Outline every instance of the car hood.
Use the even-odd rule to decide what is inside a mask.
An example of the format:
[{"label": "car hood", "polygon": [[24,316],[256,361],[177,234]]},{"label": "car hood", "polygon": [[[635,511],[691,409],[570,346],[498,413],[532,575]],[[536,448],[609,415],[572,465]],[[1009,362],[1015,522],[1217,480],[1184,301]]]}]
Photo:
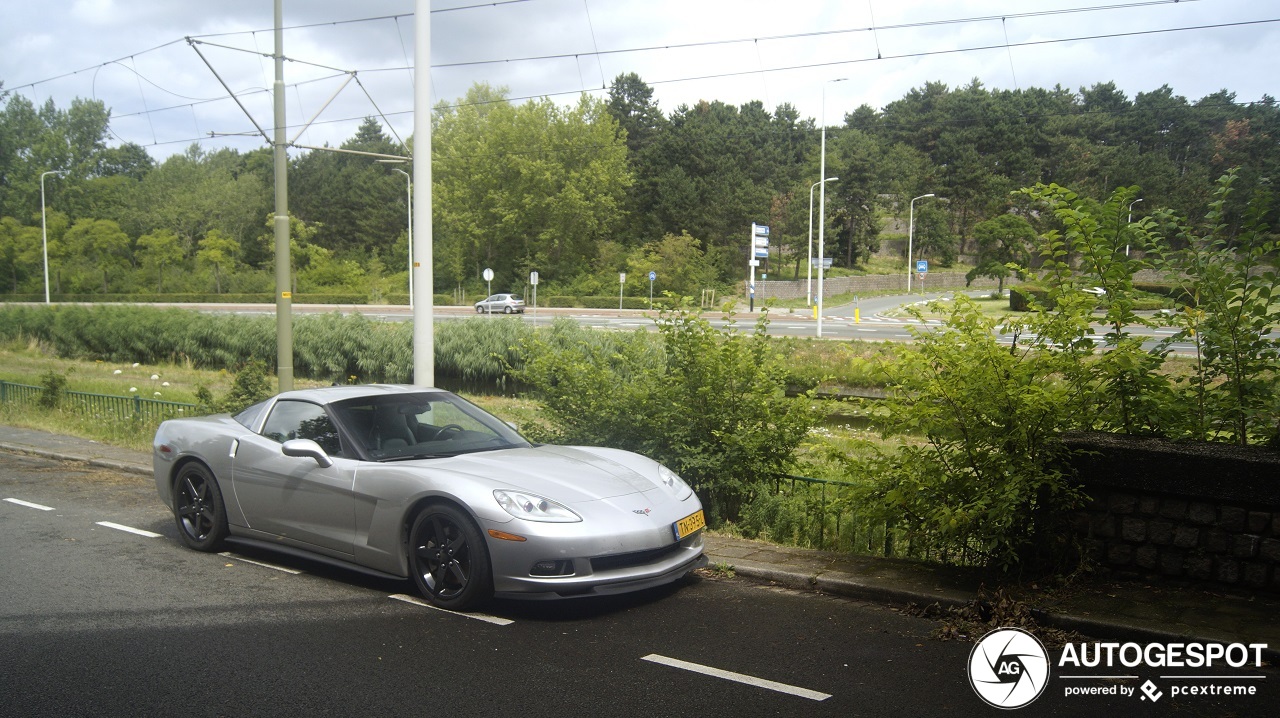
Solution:
[{"label": "car hood", "polygon": [[539,446],[527,448],[474,453],[450,458],[422,461],[423,467],[468,475],[499,488],[513,488],[541,495],[565,503],[585,502],[650,491],[658,487],[656,463],[635,455],[620,458],[632,459],[624,463],[587,447]]}]

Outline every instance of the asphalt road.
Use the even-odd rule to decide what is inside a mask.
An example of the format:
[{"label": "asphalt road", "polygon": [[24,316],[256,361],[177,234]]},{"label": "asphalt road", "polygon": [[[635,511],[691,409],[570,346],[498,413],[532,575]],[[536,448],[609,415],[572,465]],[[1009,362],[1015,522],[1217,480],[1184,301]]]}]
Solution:
[{"label": "asphalt road", "polygon": [[[541,603],[497,602],[482,616],[446,613],[404,600],[409,583],[374,579],[266,554],[203,555],[180,547],[169,515],[144,478],[0,452],[0,716],[357,716],[426,714],[448,716],[996,716],[970,689],[965,669],[972,644],[931,638],[937,624],[878,605],[786,590],[705,574],[665,588],[622,597]],[[1157,707],[1129,698],[1065,698],[1059,681],[1020,715],[1274,715],[1275,675],[1260,679],[1262,698],[1162,701]]]},{"label": "asphalt road", "polygon": [[[914,331],[936,324],[923,325],[905,316],[880,316],[895,313],[898,308],[950,296],[952,291],[926,294],[871,297],[852,303],[824,307],[822,338],[838,340],[861,339],[871,341],[912,341]],[[527,323],[547,324],[557,317],[567,317],[582,325],[603,330],[627,331],[641,328],[650,329],[655,325],[650,312],[633,310],[547,309],[511,316]],[[359,313],[377,321],[408,321],[413,317],[410,308],[402,306],[293,305],[294,314],[333,313]],[[776,309],[771,311],[768,333],[775,336],[817,337],[817,320],[803,309]],[[275,315],[274,305],[195,304],[191,305],[171,305],[209,312],[251,315]],[[1154,348],[1158,342],[1175,333],[1172,329],[1151,329],[1135,326],[1129,329],[1134,335],[1147,337],[1143,347]],[[465,307],[437,307],[434,316],[437,321],[449,321],[478,316]],[[754,316],[743,312],[732,319],[738,328],[750,330]],[[1194,353],[1195,347],[1188,342],[1171,345],[1173,352],[1183,354]],[[712,325],[721,328],[728,327],[731,321],[714,313],[708,315]],[[1001,334],[1000,342],[1012,343],[1012,336]],[[1097,327],[1099,339],[1106,329]],[[978,296],[988,292],[969,292]],[[507,315],[494,315],[495,320]]]}]

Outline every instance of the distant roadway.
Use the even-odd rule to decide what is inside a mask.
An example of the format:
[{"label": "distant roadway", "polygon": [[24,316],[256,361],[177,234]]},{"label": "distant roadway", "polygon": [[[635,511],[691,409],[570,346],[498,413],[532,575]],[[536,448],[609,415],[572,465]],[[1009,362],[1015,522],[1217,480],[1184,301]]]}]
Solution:
[{"label": "distant roadway", "polygon": [[[914,338],[909,329],[939,325],[936,321],[922,323],[897,311],[905,306],[952,296],[953,291],[920,295],[899,295],[864,298],[857,302],[823,307],[822,338],[835,340],[910,341]],[[604,330],[622,331],[653,328],[656,312],[633,310],[565,308],[541,308],[513,316],[528,323],[547,324],[557,317],[568,317],[583,326]],[[373,320],[386,321],[406,321],[412,319],[412,309],[402,305],[331,305],[293,304],[292,311],[296,315],[339,312],[345,314],[359,313]],[[803,309],[775,309],[770,310],[769,335],[778,336],[816,337],[818,321]],[[206,312],[251,315],[274,315],[275,306],[267,304],[163,304]],[[705,315],[714,327],[722,328],[733,324],[748,331],[759,314],[742,311],[729,318],[721,312],[709,312]],[[437,306],[434,310],[435,321],[447,321],[477,316],[469,307]],[[1149,348],[1176,331],[1170,328],[1150,329],[1134,325],[1130,330],[1134,335],[1149,337],[1144,345]],[[1175,353],[1194,353],[1195,346],[1185,342],[1171,345]],[[1000,334],[1000,341],[1011,344],[1013,336]],[[1106,330],[1099,329],[1097,333],[1100,337]],[[987,292],[971,292],[977,296]],[[493,315],[497,319],[506,315]]]}]

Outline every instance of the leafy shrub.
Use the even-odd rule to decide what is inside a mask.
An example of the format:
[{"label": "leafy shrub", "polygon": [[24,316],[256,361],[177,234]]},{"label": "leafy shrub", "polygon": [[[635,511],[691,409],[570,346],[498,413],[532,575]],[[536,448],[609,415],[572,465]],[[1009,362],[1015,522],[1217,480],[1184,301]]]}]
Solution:
[{"label": "leafy shrub", "polygon": [[218,408],[222,411],[234,414],[275,394],[274,386],[270,378],[266,364],[258,360],[251,360],[243,365],[235,374],[232,385],[227,394],[218,404]]},{"label": "leafy shrub", "polygon": [[658,321],[659,343],[649,334],[612,335],[611,344],[578,340],[579,334],[558,323],[548,335],[535,335],[524,344],[525,367],[512,372],[542,399],[553,428],[547,437],[561,443],[602,445],[633,450],[662,462],[681,475],[701,494],[712,520],[737,520],[742,503],[761,479],[783,474],[796,462],[796,451],[817,419],[808,399],[790,399],[785,396],[785,366],[766,335],[767,317],[763,316],[751,335],[734,329],[718,330],[700,315],[683,309],[663,311]]},{"label": "leafy shrub", "polygon": [[57,408],[61,403],[67,389],[68,383],[67,375],[52,369],[50,369],[40,375],[39,379],[42,390],[37,400],[37,404],[42,408],[51,409]]},{"label": "leafy shrub", "polygon": [[886,367],[891,376],[891,393],[882,411],[887,433],[907,437],[898,450],[851,462],[856,476],[867,477],[855,500],[862,514],[904,530],[910,540],[995,567],[1052,566],[1069,552],[1057,521],[1080,500],[1062,473],[1064,451],[1058,433],[1071,425],[1071,386],[1058,379],[1075,357],[1060,352],[1012,351],[997,342],[994,323],[970,299],[958,295],[942,330],[914,330],[916,347],[904,347]]},{"label": "leafy shrub", "polygon": [[[619,307],[620,300],[619,296],[582,296],[577,298],[579,306],[587,308],[607,309]],[[649,309],[649,302],[647,297],[629,297],[623,296],[621,300],[622,309]]]}]

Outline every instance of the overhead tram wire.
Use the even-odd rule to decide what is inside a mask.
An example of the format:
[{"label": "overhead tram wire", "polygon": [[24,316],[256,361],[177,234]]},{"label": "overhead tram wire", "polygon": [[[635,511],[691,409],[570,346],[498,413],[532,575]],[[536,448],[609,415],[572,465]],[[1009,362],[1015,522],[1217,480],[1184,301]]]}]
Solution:
[{"label": "overhead tram wire", "polygon": [[[1011,46],[1029,46],[1067,42],[1082,41],[1175,32],[1245,26],[1280,22],[1279,18],[1204,25],[1187,27],[1113,33],[1027,42],[945,50],[911,53],[879,59],[901,59],[934,55],[1000,49],[1004,49]],[[701,76],[652,80],[649,84],[664,84],[729,77],[746,74],[761,73],[760,68],[750,70]],[[874,58],[855,59],[770,68],[766,68],[762,72],[780,72],[820,67],[867,62]],[[502,101],[510,102],[547,97],[553,97],[583,94],[581,90],[566,91],[504,98]],[[328,77],[303,81],[297,84],[321,81],[342,74],[349,74],[347,71],[301,60],[292,60],[298,62],[332,70],[338,74]],[[1145,5],[1167,4],[1170,0],[1155,2],[1100,7],[1094,9],[1107,9]],[[1065,12],[1082,12],[1086,9],[1045,11],[1035,13],[1026,13],[1021,16],[1043,14],[1061,14]],[[445,105],[446,110],[465,106],[489,104],[496,100],[477,103],[462,103],[455,105]],[[392,68],[363,69],[364,72],[404,71],[408,68]],[[229,96],[213,99],[208,102],[230,99],[238,101],[238,97],[246,93],[234,93]],[[202,43],[253,54],[253,51],[210,43]],[[933,21],[921,23],[912,23],[911,26],[919,26],[959,21]],[[122,117],[175,108],[171,107],[147,111],[143,113],[130,113]],[[344,120],[322,121],[318,124],[353,121],[349,118]],[[382,114],[385,121],[387,115],[410,114],[406,111]],[[154,142],[151,146],[169,144],[179,141]],[[701,44],[723,44],[731,41],[715,41]],[[154,49],[174,44],[175,41],[158,46]],[[604,51],[600,54],[620,52],[622,51]],[[34,86],[39,83],[31,83],[20,87]],[[206,138],[199,138],[185,141],[200,141]],[[149,84],[162,88],[149,80]],[[58,76],[64,77],[75,72]],[[191,105],[178,105],[177,108]],[[253,93],[262,92],[255,89]]]},{"label": "overhead tram wire", "polygon": [[[433,69],[553,59],[566,59],[581,55],[593,54],[598,56],[669,49],[681,49],[750,42],[808,38],[871,31],[870,27],[757,37],[672,44],[597,51],[592,53],[571,53],[503,59],[471,61],[433,65]],[[1146,0],[1142,2],[1024,12],[1012,14],[924,21],[886,26],[879,26],[879,30],[905,29],[998,20],[1002,18],[1017,19],[1066,14],[1073,14],[1197,2],[1201,0]],[[156,51],[180,42],[198,39],[251,34],[259,32],[274,32],[273,28],[190,35],[95,65],[48,78],[10,87],[14,91],[62,79],[112,63]],[[288,26],[281,29],[292,30],[390,20],[406,17],[412,17],[413,13],[398,14]],[[433,10],[433,14],[463,10],[519,4],[530,0],[507,0]]]},{"label": "overhead tram wire", "polygon": [[[815,68],[932,56],[1004,49],[1008,47],[1023,47],[1156,34],[1247,26],[1280,22],[1280,18],[1267,19],[1184,27],[1134,31],[1020,42],[1008,44],[1003,43],[972,47],[917,52],[873,58],[850,59],[767,68],[762,72],[783,72]],[[653,85],[716,79],[760,73],[760,68],[704,75],[653,80],[646,80],[647,84]],[[463,103],[441,106],[447,109],[558,96],[582,94],[579,90],[544,93],[471,103]],[[403,70],[405,68],[383,68],[377,71]]]},{"label": "overhead tram wire", "polygon": [[[1118,37],[1221,28],[1280,22],[1279,18],[1189,27],[1138,31],[1015,43],[1010,46],[1026,46],[1113,38]],[[565,91],[513,97],[473,103],[463,103],[440,106],[446,109],[555,97],[584,94],[582,90]],[[1007,45],[996,45],[905,54],[880,59],[888,60],[943,54],[1002,49]],[[875,57],[847,60],[766,69],[765,72],[778,72],[846,64],[851,64],[875,61]],[[759,68],[731,73],[651,81],[649,84],[663,84],[759,73]],[[313,123],[318,125],[357,121],[363,118],[345,118],[333,120],[323,120]],[[1024,115],[1024,119],[1044,116],[1073,115],[1082,113],[1051,113],[1046,115]],[[173,144],[179,142],[198,142],[207,138],[160,142],[153,145]],[[382,117],[411,114],[412,110],[385,112]],[[361,72],[403,71],[407,68],[379,68]],[[1136,107],[1111,113],[1118,114],[1136,111]],[[1254,102],[1233,103],[1236,106],[1246,106]],[[135,116],[141,113],[131,113],[123,116]],[[957,120],[954,122],[965,122],[973,120]],[[214,101],[234,98],[226,97]],[[316,82],[320,79],[304,81]],[[263,90],[255,90],[253,95]],[[154,112],[172,108],[163,108]],[[501,154],[517,154],[511,152]]]},{"label": "overhead tram wire", "polygon": [[[207,38],[249,34],[264,32],[274,32],[274,28],[233,31],[185,36],[149,48],[100,63],[39,80],[9,87],[7,91],[15,91],[67,78],[114,63],[119,63],[127,59],[157,51],[188,40],[188,38]],[[369,22],[409,17],[414,17],[412,12],[399,14],[288,26],[281,29],[291,30]],[[531,0],[498,0],[494,2],[430,10],[432,14],[452,12],[525,3]]]},{"label": "overhead tram wire", "polygon": [[[884,26],[873,26],[832,30],[825,30],[766,36],[645,46],[596,51],[597,56],[678,49],[684,49],[756,42],[802,39],[865,32],[870,32],[994,21],[1004,19],[1018,19],[1067,14],[1138,8],[1148,6],[1197,2],[1201,0],[1149,0],[1143,2],[1115,5],[1036,11],[1003,15],[924,21]],[[532,61],[540,61],[572,58],[590,53],[563,53],[559,54],[435,64],[431,68],[438,69]]]}]

